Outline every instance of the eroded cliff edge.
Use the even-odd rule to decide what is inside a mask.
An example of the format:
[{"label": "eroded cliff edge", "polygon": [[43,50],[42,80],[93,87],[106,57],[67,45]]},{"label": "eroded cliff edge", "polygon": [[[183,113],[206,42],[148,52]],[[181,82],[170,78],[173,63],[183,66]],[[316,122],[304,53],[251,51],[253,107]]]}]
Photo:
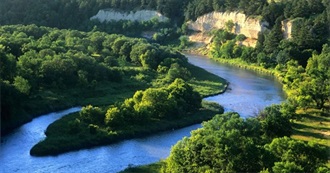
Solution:
[{"label": "eroded cliff edge", "polygon": [[139,22],[152,20],[152,19],[156,18],[160,22],[164,22],[168,20],[170,20],[169,19],[160,13],[156,11],[148,10],[131,11],[127,12],[123,12],[112,9],[102,9],[94,16],[89,19],[94,20],[98,20],[101,22],[119,21],[122,20],[139,21]]},{"label": "eroded cliff edge", "polygon": [[[232,31],[235,34],[243,34],[248,38],[240,43],[240,44],[251,47],[255,47],[260,32],[265,32],[269,27],[269,22],[260,20],[259,17],[250,17],[242,13],[238,12],[212,12],[199,17],[198,17],[196,21],[191,21],[187,22],[188,29],[195,31],[195,33],[189,36],[189,40],[198,44],[203,45],[211,43],[212,39],[207,33],[214,29],[224,29],[229,21],[233,22],[234,24]],[[92,20],[99,20],[100,22],[104,22],[126,20],[142,22],[143,21],[148,21],[154,19],[158,19],[159,22],[165,22],[170,19],[156,11],[150,10],[142,10],[125,12],[119,11],[112,9],[101,9],[96,15],[90,18]],[[286,39],[290,39],[293,24],[292,20],[283,20],[282,25],[283,37]]]},{"label": "eroded cliff edge", "polygon": [[[263,32],[268,29],[269,23],[265,21],[261,21],[260,19],[246,16],[247,15],[237,12],[212,12],[199,17],[198,17],[196,21],[189,21],[187,24],[189,29],[199,32],[199,35],[210,31],[214,29],[222,29],[226,27],[226,23],[230,21],[234,23],[234,26],[232,32],[236,34],[243,34],[248,38],[241,44],[254,47],[257,41],[259,32]],[[196,41],[195,37],[201,37],[197,35],[189,37],[192,41]],[[203,39],[208,41],[211,39]]]}]

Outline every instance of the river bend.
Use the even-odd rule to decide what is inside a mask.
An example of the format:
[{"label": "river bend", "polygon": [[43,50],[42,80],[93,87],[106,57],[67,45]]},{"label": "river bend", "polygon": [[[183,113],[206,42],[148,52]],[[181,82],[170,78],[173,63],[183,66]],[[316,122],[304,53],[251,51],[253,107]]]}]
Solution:
[{"label": "river bend", "polygon": [[[80,106],[63,111],[51,113],[37,118],[15,130],[15,131],[1,138],[0,157],[0,172],[5,173],[28,173],[37,172],[54,173],[83,172],[90,173],[95,172],[100,173],[113,172],[117,172],[124,169],[129,166],[147,164],[155,162],[168,157],[171,147],[179,140],[185,136],[189,136],[191,131],[200,127],[200,124],[193,125],[182,129],[160,133],[149,137],[129,140],[106,146],[66,153],[57,156],[37,157],[33,157],[29,155],[30,149],[39,141],[45,138],[44,132],[48,125],[61,117],[70,113],[80,111]],[[204,57],[193,55],[188,55],[189,62],[219,76],[224,77],[230,84],[228,90],[223,94],[206,98],[206,100],[217,102],[224,106],[226,111],[235,111],[239,113],[244,117],[253,116],[260,110],[269,105],[279,103],[285,99],[280,84],[271,77],[262,75],[246,70],[219,64],[211,60]]]}]

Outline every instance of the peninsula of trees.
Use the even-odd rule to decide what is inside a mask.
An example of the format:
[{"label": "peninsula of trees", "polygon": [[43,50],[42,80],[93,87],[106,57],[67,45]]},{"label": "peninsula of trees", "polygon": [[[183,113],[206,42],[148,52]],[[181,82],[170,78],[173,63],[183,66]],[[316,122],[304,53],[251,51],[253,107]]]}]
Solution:
[{"label": "peninsula of trees", "polygon": [[[213,11],[224,12],[238,12],[270,23],[266,32],[259,33],[256,47],[247,47],[238,43],[245,39],[245,35],[232,35],[231,30],[235,24],[228,22],[227,27],[209,32],[213,39],[209,47],[208,54],[211,58],[269,72],[277,76],[287,94],[287,101],[280,105],[273,105],[260,112],[256,118],[241,119],[237,113],[228,113],[215,116],[211,121],[203,123],[203,128],[193,132],[191,138],[185,138],[173,147],[170,157],[161,163],[159,171],[168,172],[329,172],[329,143],[328,136],[306,133],[321,140],[310,141],[311,138],[293,139],[298,128],[308,128],[329,131],[330,89],[330,0],[135,0],[46,0],[42,1],[30,0],[2,0],[0,9],[1,134],[30,120],[31,116],[76,105],[84,105],[80,113],[69,115],[49,126],[46,133],[48,137],[33,148],[31,154],[40,155],[57,154],[62,152],[104,144],[119,140],[202,121],[222,112],[221,106],[211,103],[204,103],[200,100],[205,96],[223,92],[226,86],[225,81],[189,64],[183,55],[173,49],[184,49],[190,44],[187,35],[192,33],[187,27],[186,22]],[[110,8],[125,12],[143,9],[155,10],[170,18],[168,22],[162,23],[156,20],[141,22],[123,21],[103,23],[89,19],[100,10]],[[282,26],[284,21],[290,21],[292,25],[291,38],[284,38]],[[153,31],[153,36],[148,39],[141,38],[141,31]],[[144,123],[154,124],[147,129],[143,128]]]}]

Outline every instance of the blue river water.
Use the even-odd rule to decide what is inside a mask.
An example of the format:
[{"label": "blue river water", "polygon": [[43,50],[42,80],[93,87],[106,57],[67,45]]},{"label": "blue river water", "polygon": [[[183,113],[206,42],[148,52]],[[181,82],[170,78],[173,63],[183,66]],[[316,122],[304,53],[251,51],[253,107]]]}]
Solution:
[{"label": "blue river water", "polygon": [[[35,172],[42,173],[73,173],[77,172],[82,173],[90,173],[94,172],[99,173],[114,173],[122,170],[128,167],[156,162],[169,156],[171,147],[178,141],[186,136],[190,136],[191,131],[201,127],[199,124],[176,130],[159,133],[148,137],[122,141],[118,143],[110,145],[66,153],[57,156],[37,157],[30,156],[29,152],[33,145],[45,138],[44,132],[48,125],[61,117],[73,112],[79,111],[81,107],[77,107],[57,112],[41,116],[15,130],[11,134],[1,137],[0,156],[0,173],[31,173]],[[201,56],[193,55],[187,55],[189,62],[219,76],[223,77],[230,83],[227,91],[223,94],[206,98],[206,100],[217,102],[224,106],[226,111],[235,111],[241,114],[242,117],[247,117],[255,115],[266,106],[279,103],[284,100],[284,96],[281,85],[273,78],[269,76],[263,75],[250,71],[220,64]]]}]

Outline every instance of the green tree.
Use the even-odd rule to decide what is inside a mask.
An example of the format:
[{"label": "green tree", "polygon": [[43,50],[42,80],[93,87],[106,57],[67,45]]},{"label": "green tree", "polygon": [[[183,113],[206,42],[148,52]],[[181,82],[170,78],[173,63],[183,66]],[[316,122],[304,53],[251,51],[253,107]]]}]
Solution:
[{"label": "green tree", "polygon": [[201,106],[201,97],[198,92],[194,91],[192,87],[182,79],[178,78],[177,79],[176,79],[169,85],[167,89],[169,90],[169,96],[170,98],[174,97],[177,102],[177,105],[182,108],[180,109],[183,111],[189,112],[192,111],[199,109]]},{"label": "green tree", "polygon": [[231,41],[228,41],[221,45],[220,50],[221,54],[221,58],[229,59],[232,58],[236,58],[234,57],[233,56],[233,52],[235,45],[235,41],[233,40],[229,40]]},{"label": "green tree", "polygon": [[189,38],[186,36],[182,36],[179,38],[180,42],[180,48],[183,49],[187,47],[187,45],[188,47],[190,43],[189,42]]},{"label": "green tree", "polygon": [[297,63],[299,62],[291,60],[285,65],[287,66],[285,75],[283,81],[283,83],[286,85],[283,87],[287,87],[289,89],[295,89],[299,88],[299,84],[303,79],[304,68]]},{"label": "green tree", "polygon": [[102,108],[96,107],[91,106],[93,105],[89,105],[84,107],[83,107],[81,111],[79,112],[80,118],[84,121],[88,123],[100,124],[101,126],[104,122],[105,116],[105,113],[100,109]]},{"label": "green tree", "polygon": [[311,142],[307,143],[302,141],[295,140],[288,137],[281,138],[276,138],[269,144],[265,145],[265,149],[272,155],[275,160],[274,164],[271,169],[275,172],[281,172],[285,171],[286,172],[291,171],[296,172],[294,171],[301,172],[315,172],[319,167],[324,166],[327,162],[327,155],[326,148]]},{"label": "green tree", "polygon": [[155,89],[149,88],[143,92],[143,95],[140,102],[136,105],[139,111],[137,112],[142,112],[147,115],[151,117],[163,118],[171,115],[171,114],[176,107],[176,100],[172,99],[169,99],[168,92],[162,88],[160,89]]},{"label": "green tree", "polygon": [[143,60],[146,66],[148,63],[148,59],[157,62],[155,64],[159,63],[154,59],[150,59],[147,57],[145,57],[146,55],[145,56],[141,58],[141,55],[145,54],[148,51],[153,51],[148,53],[150,54],[152,53],[158,52],[156,51],[154,52],[153,49],[157,49],[151,45],[147,43],[141,42],[143,43],[138,43],[132,46],[132,49],[130,53],[130,57],[133,63],[137,64],[142,66],[142,61],[140,60]]},{"label": "green tree", "polygon": [[37,85],[39,81],[40,77],[40,71],[41,71],[40,67],[43,60],[42,60],[36,52],[37,51],[32,50],[27,52],[26,53],[18,58],[17,65],[17,72],[19,76],[21,76],[29,81],[32,88],[36,88],[38,87]]},{"label": "green tree", "polygon": [[280,42],[283,38],[283,35],[281,27],[281,20],[282,19],[278,18],[275,23],[275,24],[269,33],[265,36],[265,40],[263,44],[264,46],[264,52],[268,54],[272,53],[277,50],[278,46],[279,46]]},{"label": "green tree", "polygon": [[271,105],[273,106],[266,107],[263,112],[260,113],[259,118],[261,119],[262,129],[265,135],[268,139],[272,139],[277,137],[290,136],[292,133],[292,126],[290,122],[290,116],[288,115],[283,114],[281,109],[281,105]]},{"label": "green tree", "polygon": [[0,73],[1,79],[6,80],[12,80],[16,74],[17,69],[16,68],[16,62],[17,64],[15,57],[13,55],[9,54],[6,53],[5,48],[4,46],[0,44]]},{"label": "green tree", "polygon": [[124,121],[125,119],[122,113],[121,114],[121,110],[117,107],[113,107],[108,109],[105,115],[105,121],[104,119],[106,126],[107,124],[110,128],[115,129],[119,127],[124,125]]},{"label": "green tree", "polygon": [[234,28],[235,30],[235,23],[231,20],[227,21],[225,24],[225,28],[227,32],[232,32],[233,30]]},{"label": "green tree", "polygon": [[45,83],[45,84],[52,85],[56,87],[63,87],[70,86],[74,85],[76,80],[77,80],[77,66],[73,60],[69,58],[62,58],[61,56],[57,56],[57,57],[51,60],[47,60],[42,62],[41,68],[40,72],[42,76]]},{"label": "green tree", "polygon": [[187,68],[181,66],[177,63],[173,63],[169,69],[166,77],[170,80],[168,81],[173,81],[178,78],[184,79],[185,80],[190,79],[188,78],[192,75],[191,74]]},{"label": "green tree", "polygon": [[20,76],[16,76],[14,79],[14,83],[13,84],[17,90],[24,94],[29,95],[31,87],[28,80],[27,80]]},{"label": "green tree", "polygon": [[306,68],[306,72],[308,76],[308,78],[307,76],[303,82],[307,84],[305,85],[301,85],[301,86],[305,92],[306,93],[303,93],[308,95],[312,98],[315,103],[317,108],[321,109],[325,108],[325,104],[326,102],[330,102],[330,67],[330,49],[328,45],[324,45],[323,48],[322,53],[319,55],[313,55],[308,61],[307,67]]},{"label": "green tree", "polygon": [[154,69],[156,69],[158,65],[157,53],[155,49],[150,49],[152,50],[147,50],[147,51],[140,55],[140,62],[141,62],[143,67]]},{"label": "green tree", "polygon": [[180,141],[172,148],[170,156],[166,161],[165,167],[163,168],[164,172],[241,172],[256,172],[261,169],[259,163],[260,160],[259,155],[260,149],[257,147],[256,142],[252,136],[259,128],[249,128],[255,126],[258,121],[254,121],[252,126],[251,126],[245,121],[236,113],[227,113],[222,115],[217,115],[210,121],[203,124],[203,128],[193,131],[191,137],[187,138],[187,137]]}]

